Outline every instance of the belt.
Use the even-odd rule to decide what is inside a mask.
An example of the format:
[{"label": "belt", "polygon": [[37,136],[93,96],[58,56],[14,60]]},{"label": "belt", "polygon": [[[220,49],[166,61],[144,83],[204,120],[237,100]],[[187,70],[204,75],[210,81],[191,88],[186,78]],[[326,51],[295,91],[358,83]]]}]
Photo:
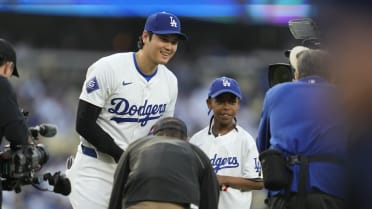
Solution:
[{"label": "belt", "polygon": [[97,153],[95,149],[85,146],[82,144],[81,143],[82,153],[84,154],[94,158],[97,158]]}]

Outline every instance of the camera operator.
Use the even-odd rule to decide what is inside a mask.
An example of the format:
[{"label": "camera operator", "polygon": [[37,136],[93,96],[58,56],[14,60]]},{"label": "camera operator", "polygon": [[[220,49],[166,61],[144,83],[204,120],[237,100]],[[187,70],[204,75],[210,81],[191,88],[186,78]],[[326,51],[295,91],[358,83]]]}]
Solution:
[{"label": "camera operator", "polygon": [[268,203],[270,208],[275,209],[287,208],[292,209],[308,209],[339,208],[343,207],[345,173],[343,163],[346,153],[347,132],[340,95],[338,88],[330,82],[332,75],[328,67],[328,54],[324,51],[298,46],[291,50],[290,59],[291,64],[295,71],[295,81],[276,85],[266,93],[257,141],[263,171],[265,187],[269,190],[269,196]]},{"label": "camera operator", "polygon": [[21,112],[16,99],[16,95],[12,86],[8,79],[13,75],[19,77],[18,71],[16,65],[16,55],[15,51],[11,45],[7,40],[0,39],[0,108],[0,141],[4,136],[10,143],[12,148],[20,144],[27,144],[29,135],[28,130],[23,113]]},{"label": "camera operator", "polygon": [[[4,136],[9,141],[12,148],[16,147],[18,145],[23,144],[27,144],[28,140],[28,129],[24,120],[24,116],[20,110],[16,99],[16,95],[13,88],[10,83],[8,79],[13,75],[19,77],[16,65],[16,54],[13,48],[9,42],[3,39],[0,39],[0,142]],[[0,209],[2,202],[2,195],[0,195]],[[2,190],[2,186],[0,183],[0,193]],[[0,164],[2,161],[0,158]]]}]

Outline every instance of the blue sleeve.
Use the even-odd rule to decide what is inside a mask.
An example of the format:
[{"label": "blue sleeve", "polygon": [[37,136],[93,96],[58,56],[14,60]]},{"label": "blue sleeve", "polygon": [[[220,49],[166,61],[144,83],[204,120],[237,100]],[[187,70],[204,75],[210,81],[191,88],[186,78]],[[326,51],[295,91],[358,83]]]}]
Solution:
[{"label": "blue sleeve", "polygon": [[270,121],[268,109],[269,109],[268,100],[267,94],[264,101],[263,110],[261,114],[261,119],[259,125],[258,131],[258,135],[256,139],[256,142],[259,153],[260,153],[270,147],[270,140],[271,136],[270,129]]}]

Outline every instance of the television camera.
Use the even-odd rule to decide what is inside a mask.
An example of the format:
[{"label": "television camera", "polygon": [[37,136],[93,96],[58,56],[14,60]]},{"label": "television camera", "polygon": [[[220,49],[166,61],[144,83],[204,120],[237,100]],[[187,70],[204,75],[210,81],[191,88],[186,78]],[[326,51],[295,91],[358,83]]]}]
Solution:
[{"label": "television camera", "polygon": [[37,171],[41,170],[42,166],[49,160],[49,153],[43,144],[37,144],[36,142],[39,138],[39,136],[48,137],[54,137],[57,131],[55,125],[45,124],[41,124],[41,125],[29,128],[30,139],[30,143],[26,145],[19,145],[15,147],[6,146],[4,150],[0,154],[0,174],[3,191],[11,191],[13,190],[17,193],[21,192],[21,187],[24,185],[31,185],[37,189],[43,191],[50,191],[47,189],[39,187],[42,182],[46,181],[53,187],[53,192],[62,194],[63,195],[68,195],[71,191],[71,187],[69,179],[59,171],[53,174],[47,173],[41,175],[37,175]]},{"label": "television camera", "polygon": [[[310,18],[302,18],[300,19],[293,19],[288,22],[289,29],[293,37],[297,40],[301,40],[301,45],[313,49],[320,49],[320,34],[319,29],[315,22]],[[270,88],[277,84],[285,82],[289,82],[293,80],[294,76],[294,71],[292,67],[289,63],[277,63],[273,64],[270,64],[268,68],[268,74],[269,86]],[[284,54],[288,58],[290,54],[290,50],[286,50]]]}]

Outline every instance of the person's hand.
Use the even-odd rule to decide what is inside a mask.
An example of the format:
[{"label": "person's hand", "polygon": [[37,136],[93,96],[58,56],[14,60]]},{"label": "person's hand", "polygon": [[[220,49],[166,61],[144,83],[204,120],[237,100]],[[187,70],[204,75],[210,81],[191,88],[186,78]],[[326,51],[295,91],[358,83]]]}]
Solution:
[{"label": "person's hand", "polygon": [[227,191],[227,190],[230,186],[225,183],[227,183],[226,180],[226,176],[218,175],[217,174],[217,179],[219,184],[220,190],[221,191]]}]

